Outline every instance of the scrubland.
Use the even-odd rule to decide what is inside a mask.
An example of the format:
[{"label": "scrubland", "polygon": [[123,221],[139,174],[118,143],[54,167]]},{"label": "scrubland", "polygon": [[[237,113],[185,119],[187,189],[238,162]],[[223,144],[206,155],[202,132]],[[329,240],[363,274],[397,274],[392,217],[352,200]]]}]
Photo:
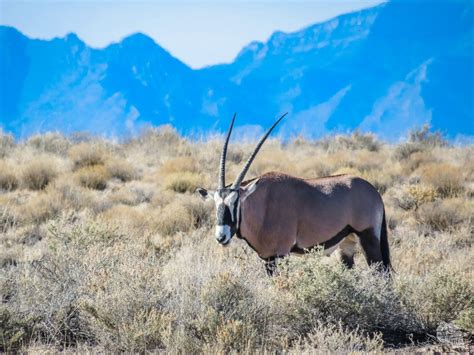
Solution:
[{"label": "scrubland", "polygon": [[[335,255],[327,258],[317,251],[283,260],[275,277],[267,277],[261,260],[245,243],[235,238],[228,248],[221,248],[213,239],[213,202],[203,203],[194,192],[197,185],[215,189],[222,136],[194,142],[181,137],[171,127],[145,130],[140,136],[119,143],[79,134],[68,137],[53,133],[35,136],[18,143],[5,133],[0,136],[0,351],[159,352],[267,352],[281,351],[293,353],[411,350],[418,349],[467,350],[466,343],[440,343],[435,331],[441,324],[449,323],[464,331],[468,341],[474,331],[474,250],[473,246],[474,184],[474,146],[451,146],[440,136],[424,129],[412,133],[405,141],[395,145],[385,143],[370,135],[357,133],[311,141],[299,138],[284,142],[274,139],[267,141],[247,177],[274,170],[308,178],[345,173],[363,176],[379,190],[385,201],[394,274],[389,279],[368,267],[362,254],[357,254],[355,270],[345,269]],[[227,174],[229,180],[235,177],[254,145],[247,142],[231,142],[228,155]]]}]

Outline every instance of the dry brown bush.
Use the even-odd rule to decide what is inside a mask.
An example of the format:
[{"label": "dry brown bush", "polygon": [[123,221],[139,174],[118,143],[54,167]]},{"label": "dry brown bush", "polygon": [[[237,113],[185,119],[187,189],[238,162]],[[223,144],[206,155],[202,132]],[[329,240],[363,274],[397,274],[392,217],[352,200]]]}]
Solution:
[{"label": "dry brown bush", "polygon": [[26,225],[30,223],[41,223],[58,216],[62,210],[63,206],[63,202],[59,194],[53,190],[47,190],[38,193],[30,197],[30,201],[29,201],[16,207],[17,219],[22,225]]},{"label": "dry brown bush", "polygon": [[463,191],[464,187],[464,171],[462,168],[446,163],[442,163],[440,164],[428,164],[420,168],[420,172],[422,181],[433,186],[442,197],[452,197],[457,195]]},{"label": "dry brown bush", "polygon": [[11,163],[9,163],[3,160],[0,160],[0,189],[2,189],[8,191],[16,189],[19,185],[19,180],[17,176],[16,170]]},{"label": "dry brown bush", "polygon": [[136,178],[138,174],[135,169],[131,164],[126,161],[122,159],[108,159],[105,165],[107,170],[110,177],[118,179],[124,182],[130,181]]},{"label": "dry brown bush", "polygon": [[380,334],[370,337],[357,330],[347,330],[340,324],[325,324],[321,322],[317,322],[313,329],[309,332],[304,341],[301,342],[295,350],[295,353],[302,354],[327,353],[344,353],[369,352],[380,353],[383,349],[383,340]]},{"label": "dry brown bush", "polygon": [[332,152],[339,150],[355,150],[364,149],[370,151],[377,151],[381,148],[382,144],[377,138],[376,136],[370,133],[363,133],[359,131],[356,131],[350,135],[336,135],[336,136],[323,139],[320,143],[325,150]]},{"label": "dry brown bush", "polygon": [[102,212],[100,216],[101,220],[105,221],[110,225],[118,228],[123,231],[140,231],[142,234],[148,227],[149,229],[150,222],[153,217],[148,211],[131,206],[123,205],[115,205],[110,208]]},{"label": "dry brown bush", "polygon": [[474,209],[472,203],[466,204],[462,199],[454,198],[453,199],[441,200],[436,201],[424,204],[417,210],[415,216],[418,222],[436,231],[442,231],[454,228],[463,223],[470,223]]},{"label": "dry brown bush", "polygon": [[188,172],[198,172],[198,166],[196,160],[191,157],[187,156],[182,156],[166,160],[159,169],[159,173],[165,175]]},{"label": "dry brown bush", "polygon": [[432,163],[436,163],[436,159],[433,154],[429,151],[424,151],[420,152],[413,153],[407,160],[402,160],[403,173],[406,175],[410,174],[421,166]]},{"label": "dry brown bush", "polygon": [[24,186],[32,190],[42,190],[57,177],[58,171],[57,165],[55,161],[49,157],[45,156],[46,157],[39,157],[27,163],[22,172],[22,182]]},{"label": "dry brown bush", "polygon": [[70,146],[70,143],[66,137],[59,133],[49,132],[51,133],[39,134],[35,135],[29,138],[26,143],[28,145],[39,151],[62,155],[66,155],[67,152]]},{"label": "dry brown bush", "polygon": [[173,191],[180,193],[190,192],[194,192],[198,186],[199,187],[202,182],[202,178],[199,174],[188,172],[184,172],[182,173],[173,173],[165,176],[163,183],[166,188]]},{"label": "dry brown bush", "polygon": [[2,158],[6,156],[12,149],[14,147],[15,141],[12,135],[4,133],[2,129],[0,127],[0,158]]},{"label": "dry brown bush", "polygon": [[75,175],[78,180],[79,184],[84,187],[99,190],[104,190],[107,186],[107,182],[110,177],[108,172],[106,168],[102,165],[94,165],[90,166],[85,166],[79,169],[75,173]]},{"label": "dry brown bush", "polygon": [[160,211],[154,215],[155,218],[154,223],[155,227],[159,233],[166,236],[175,234],[179,232],[187,232],[193,227],[194,223],[193,216],[191,212],[183,205],[181,201],[175,199],[171,204],[167,205],[160,209]]},{"label": "dry brown bush", "polygon": [[85,143],[80,143],[73,146],[69,149],[69,157],[73,164],[74,169],[96,165],[102,165],[106,162],[105,152],[102,146],[97,144]]},{"label": "dry brown bush", "polygon": [[404,210],[416,210],[422,205],[429,202],[433,202],[436,198],[438,194],[434,188],[424,185],[402,185],[400,188],[395,190],[393,198],[399,207]]}]

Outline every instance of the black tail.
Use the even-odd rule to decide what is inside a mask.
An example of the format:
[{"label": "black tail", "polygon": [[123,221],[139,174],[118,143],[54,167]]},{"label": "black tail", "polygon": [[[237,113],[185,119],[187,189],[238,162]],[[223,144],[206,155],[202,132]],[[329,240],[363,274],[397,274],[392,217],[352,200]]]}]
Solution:
[{"label": "black tail", "polygon": [[386,271],[393,271],[393,269],[390,260],[390,255],[388,239],[387,234],[387,228],[386,221],[385,210],[384,208],[382,225],[381,227],[380,240],[382,259],[383,264]]}]

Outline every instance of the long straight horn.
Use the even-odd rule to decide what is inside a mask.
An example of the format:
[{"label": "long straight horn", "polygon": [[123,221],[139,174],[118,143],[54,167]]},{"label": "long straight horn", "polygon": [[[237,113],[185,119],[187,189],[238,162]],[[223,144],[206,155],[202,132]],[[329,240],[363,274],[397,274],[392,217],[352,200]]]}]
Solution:
[{"label": "long straight horn", "polygon": [[229,128],[227,134],[223,147],[220,160],[220,165],[219,182],[218,189],[223,189],[225,186],[225,167],[227,150],[228,144],[233,127],[236,116],[235,112]]},{"label": "long straight horn", "polygon": [[250,156],[241,172],[237,177],[234,182],[232,186],[232,189],[237,189],[240,185],[242,182],[252,163],[260,149],[263,144],[272,131],[278,124],[287,114],[288,113],[285,113],[273,124],[262,138],[261,138],[256,147]]}]

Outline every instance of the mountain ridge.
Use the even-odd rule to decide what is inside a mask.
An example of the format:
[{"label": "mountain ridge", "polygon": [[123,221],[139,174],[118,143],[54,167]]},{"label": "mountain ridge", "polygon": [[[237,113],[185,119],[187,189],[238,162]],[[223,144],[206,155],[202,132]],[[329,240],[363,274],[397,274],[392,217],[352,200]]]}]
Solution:
[{"label": "mountain ridge", "polygon": [[[0,105],[0,126],[20,137],[48,130],[57,130],[67,133],[78,130],[86,130],[96,134],[122,135],[135,133],[146,124],[172,124],[181,132],[187,134],[198,131],[223,131],[234,110],[239,112],[238,126],[267,126],[280,112],[289,111],[291,116],[279,130],[284,136],[302,134],[312,137],[334,132],[358,129],[373,131],[387,139],[398,139],[412,127],[428,123],[452,137],[459,135],[474,135],[473,82],[473,12],[471,2],[437,3],[431,6],[421,3],[409,5],[391,2],[344,15],[288,33],[276,31],[265,42],[253,41],[243,47],[232,62],[193,69],[174,56],[150,37],[142,33],[132,34],[103,48],[91,48],[74,33],[50,40],[30,39],[12,27],[0,26],[0,75],[10,80],[1,80]],[[436,22],[446,18],[450,27],[443,31]],[[415,14],[425,12],[422,20]]]}]

